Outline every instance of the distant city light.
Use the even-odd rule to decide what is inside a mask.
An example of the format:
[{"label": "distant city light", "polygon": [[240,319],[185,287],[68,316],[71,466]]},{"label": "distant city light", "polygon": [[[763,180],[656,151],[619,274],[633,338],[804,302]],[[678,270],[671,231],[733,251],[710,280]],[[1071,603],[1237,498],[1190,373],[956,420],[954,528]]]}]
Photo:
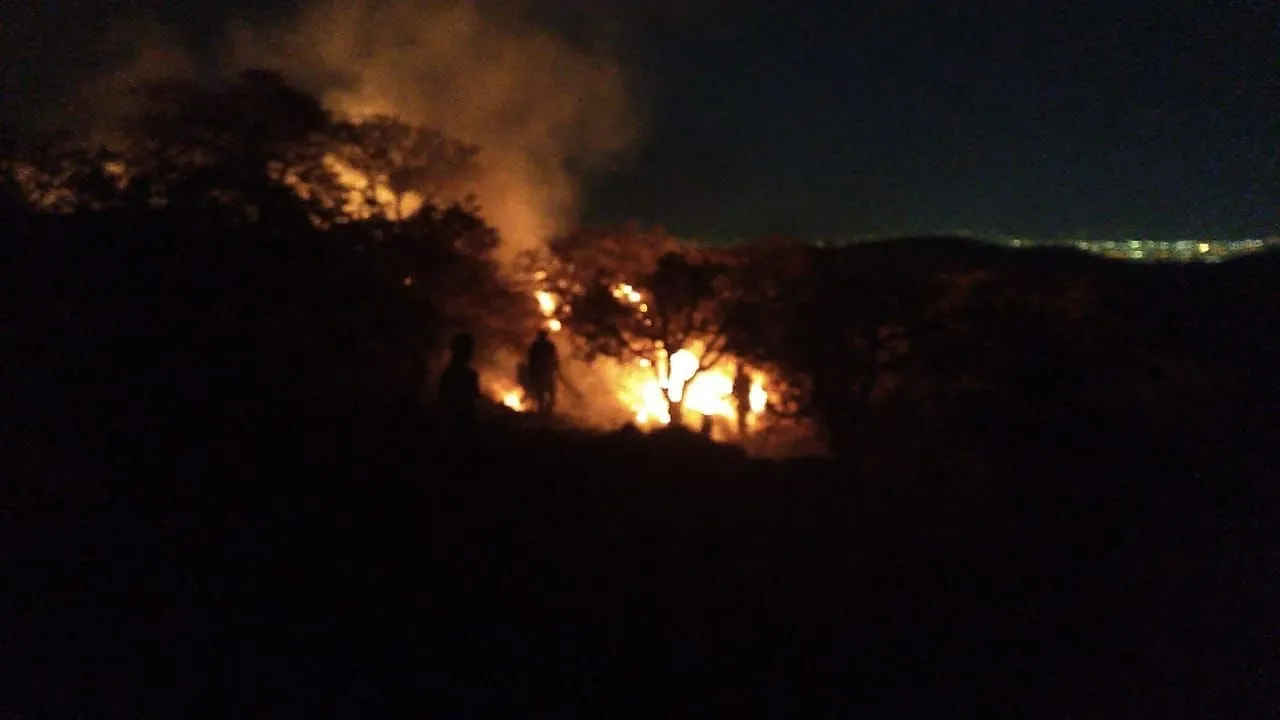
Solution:
[{"label": "distant city light", "polygon": [[[991,235],[986,237],[968,235],[958,232],[945,232],[918,236],[902,236],[903,239],[918,237],[959,238],[1019,249],[1050,248],[1070,248],[1118,260],[1143,262],[1208,263],[1219,263],[1232,258],[1269,249],[1280,250],[1280,235],[1233,240],[1212,239],[1150,240],[1128,238],[1100,240],[1096,239],[1053,239],[1039,240],[1019,237]],[[896,236],[860,236],[837,240],[824,238],[811,241],[807,244],[820,248],[839,248],[894,240]],[[630,286],[616,286],[613,290],[617,299],[636,304],[638,296]]]}]

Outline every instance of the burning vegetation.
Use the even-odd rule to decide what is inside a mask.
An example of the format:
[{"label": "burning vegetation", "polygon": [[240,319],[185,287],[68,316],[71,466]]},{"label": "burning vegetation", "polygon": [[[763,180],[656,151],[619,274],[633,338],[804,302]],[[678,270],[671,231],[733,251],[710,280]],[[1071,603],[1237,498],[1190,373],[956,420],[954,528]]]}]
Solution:
[{"label": "burning vegetation", "polygon": [[[764,372],[742,368],[749,383],[745,405],[735,396],[735,381],[743,361],[726,351],[726,306],[733,300],[726,290],[731,265],[686,248],[660,230],[632,227],[614,231],[580,231],[557,238],[546,251],[526,253],[524,260],[508,270],[517,286],[528,287],[539,317],[538,323],[567,353],[571,377],[560,379],[570,390],[567,408],[572,419],[594,425],[616,420],[620,408],[631,422],[644,429],[709,422],[711,435],[725,440],[758,428],[769,403]],[[325,154],[322,161],[344,192],[338,194],[342,214],[357,221],[377,217],[395,221],[412,220],[417,213],[461,200],[468,178],[473,176],[477,150],[419,129],[400,127],[390,118],[379,117],[352,123],[340,151]],[[507,363],[481,363],[491,399],[516,412],[528,412],[532,404]],[[641,273],[650,285],[641,287],[625,280],[632,273]],[[577,389],[580,385],[597,391],[588,395]]]},{"label": "burning vegetation", "polygon": [[[1150,405],[1161,395],[1124,372],[1087,379],[1076,368],[1115,363],[1115,347],[1128,347],[1133,368],[1149,361],[1131,337],[1142,330],[1122,322],[1100,279],[1111,271],[1074,257],[1051,257],[1054,267],[1017,264],[996,249],[899,242],[852,252],[768,241],[729,250],[689,246],[656,227],[587,228],[541,235],[542,243],[502,251],[509,237],[492,223],[483,184],[472,183],[485,151],[391,118],[357,118],[335,113],[273,72],[253,71],[215,84],[169,83],[144,89],[137,115],[105,145],[69,136],[11,146],[0,160],[0,202],[19,224],[14,237],[63,239],[68,269],[92,262],[109,246],[114,267],[85,271],[75,282],[154,286],[156,312],[186,302],[192,320],[145,336],[186,337],[192,327],[208,328],[211,347],[240,343],[239,357],[262,365],[240,376],[216,398],[267,395],[346,404],[432,402],[449,337],[467,331],[476,337],[475,371],[496,412],[529,410],[516,369],[537,331],[548,331],[560,354],[563,386],[555,414],[574,425],[596,428],[699,426],[721,441],[747,441],[753,452],[780,455],[827,450],[847,456],[875,451],[906,474],[933,443],[998,443],[991,410],[1034,400],[1035,410],[1119,396]],[[1187,397],[1214,385],[1189,362],[1167,370]],[[1063,365],[1054,370],[1023,361],[1029,342],[1054,349]],[[950,461],[980,463],[982,454],[952,451]],[[193,384],[216,388],[221,380],[201,379]]]},{"label": "burning vegetation", "polygon": [[[155,211],[214,212],[227,224],[284,227],[301,219],[317,231],[348,244],[412,302],[419,327],[408,331],[436,337],[467,329],[482,339],[477,365],[492,401],[523,413],[530,405],[515,375],[516,358],[538,329],[549,331],[564,360],[561,413],[569,422],[595,427],[697,425],[719,440],[735,440],[762,427],[776,395],[760,363],[748,367],[730,348],[731,333],[744,317],[742,259],[682,244],[659,228],[631,227],[561,233],[506,261],[496,250],[507,239],[490,225],[477,169],[482,163],[481,149],[387,116],[353,117],[334,113],[272,72],[250,71],[216,85],[167,82],[144,88],[127,129],[101,148],[66,137],[7,159],[10,187],[26,204],[61,214],[129,208],[141,202]],[[426,356],[443,343],[423,338]]]},{"label": "burning vegetation", "polygon": [[[581,46],[499,7],[448,2],[426,9],[395,0],[358,7],[311,3],[279,26],[239,26],[224,39],[227,65],[244,71],[212,82],[197,79],[191,63],[151,62],[144,42],[131,61],[85,88],[92,105],[94,138],[45,146],[13,167],[25,202],[58,212],[129,207],[143,196],[153,209],[214,205],[233,222],[257,222],[291,204],[322,233],[343,237],[410,300],[421,319],[427,369],[437,367],[444,335],[468,329],[480,339],[477,367],[491,399],[516,411],[529,409],[514,368],[536,329],[548,330],[564,358],[563,416],[575,423],[601,428],[631,422],[645,429],[712,419],[714,435],[725,440],[763,425],[772,385],[758,363],[749,370],[750,392],[734,394],[741,359],[726,347],[727,268],[654,229],[572,231],[581,172],[608,165],[637,140],[640,124],[618,59]],[[477,67],[476,55],[493,60]]]},{"label": "burning vegetation", "polygon": [[[684,346],[671,349],[660,339],[654,339],[644,348],[628,344],[624,353],[608,358],[597,357],[590,367],[604,376],[613,387],[613,399],[632,414],[632,421],[641,428],[648,428],[689,423],[690,414],[737,423],[739,410],[734,394],[737,367],[742,361],[714,348],[714,342],[702,337],[688,337]],[[539,287],[533,294],[543,318],[542,327],[567,346],[581,351],[592,347],[591,339],[574,335],[575,319],[572,297],[587,294],[581,286],[571,286],[567,280],[554,281],[546,270],[536,270],[532,277]],[[630,314],[634,322],[646,328],[660,327],[655,302],[651,294],[628,283],[620,282],[607,287],[619,315]],[[763,373],[746,371],[750,382],[744,427],[755,429],[769,401]],[[529,411],[530,405],[521,389],[507,389],[499,382],[496,387],[504,405],[519,412]],[[586,300],[601,302],[599,297]]]},{"label": "burning vegetation", "polygon": [[[563,410],[572,419],[591,425],[614,425],[625,421],[647,430],[673,425],[700,427],[715,439],[740,441],[766,426],[783,407],[780,382],[770,379],[762,363],[750,363],[730,346],[755,308],[748,302],[750,277],[742,257],[683,245],[660,228],[632,226],[617,228],[580,230],[553,238],[544,251],[528,254],[514,271],[526,285],[539,315],[539,324],[569,358],[563,384],[570,390]],[[505,365],[490,373],[492,393],[508,408],[525,413],[532,405]]]}]

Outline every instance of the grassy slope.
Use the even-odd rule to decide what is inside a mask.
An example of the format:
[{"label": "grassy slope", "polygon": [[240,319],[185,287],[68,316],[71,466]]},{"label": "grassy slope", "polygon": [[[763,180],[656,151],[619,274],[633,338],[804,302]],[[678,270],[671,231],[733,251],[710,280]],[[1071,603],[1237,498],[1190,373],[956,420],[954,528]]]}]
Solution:
[{"label": "grassy slope", "polygon": [[[55,355],[79,380],[73,387],[27,382],[20,399],[51,398],[42,411],[8,416],[4,493],[4,666],[0,706],[27,714],[112,716],[367,715],[381,710],[475,716],[499,707],[519,716],[609,706],[612,715],[835,712],[861,708],[892,716],[1007,715],[1019,717],[1252,716],[1275,705],[1266,679],[1274,676],[1274,609],[1277,603],[1273,424],[1255,423],[1230,434],[1231,444],[1165,452],[1102,441],[1069,450],[1029,438],[989,475],[977,478],[931,477],[891,487],[834,464],[753,462],[686,437],[632,438],[545,432],[496,420],[473,446],[439,439],[419,411],[281,406],[251,397],[206,414],[207,388],[121,362],[100,379],[86,373],[104,359],[75,349],[104,347],[88,333]],[[1208,312],[1199,321],[1227,357],[1266,332],[1267,313],[1220,329]],[[1213,279],[1196,296],[1238,309],[1240,284]],[[1244,382],[1239,396],[1267,397],[1265,384]],[[151,392],[120,391],[121,377]]]}]

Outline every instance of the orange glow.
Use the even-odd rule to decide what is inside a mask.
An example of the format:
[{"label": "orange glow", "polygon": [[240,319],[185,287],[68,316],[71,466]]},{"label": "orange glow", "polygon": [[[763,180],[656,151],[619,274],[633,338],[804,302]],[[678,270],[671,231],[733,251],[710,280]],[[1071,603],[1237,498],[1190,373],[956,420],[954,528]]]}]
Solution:
[{"label": "orange glow", "polygon": [[[563,327],[562,322],[554,317],[559,307],[560,302],[556,294],[543,290],[539,290],[534,292],[534,297],[537,302],[540,311],[546,320],[543,325],[544,329],[553,333],[561,331]],[[540,280],[546,277],[545,271],[540,271],[534,276]]]},{"label": "orange glow", "polygon": [[752,413],[761,413],[766,409],[768,402],[768,394],[764,387],[764,379],[762,375],[757,374],[754,378],[749,397],[749,406]]},{"label": "orange glow", "polygon": [[[652,370],[637,363],[637,370],[620,373],[617,384],[619,399],[632,410],[636,424],[645,427],[666,426],[672,422],[668,401],[681,402],[684,409],[692,413],[736,420],[737,410],[732,394],[734,360],[729,358],[689,379],[698,364],[698,356],[690,350],[681,350],[671,357],[672,374],[664,381],[655,376]],[[751,389],[749,425],[754,425],[755,416],[765,410],[768,400],[763,376],[755,375]]]},{"label": "orange glow", "polygon": [[[687,413],[684,420],[691,421],[697,414],[737,421],[737,406],[732,394],[737,359],[726,355],[714,366],[698,373],[703,346],[696,344],[673,353],[670,357],[638,358],[627,364],[608,362],[597,363],[591,367],[610,386],[617,401],[628,411],[638,426],[649,429],[670,425],[672,421],[670,404],[677,401]],[[561,321],[555,318],[560,308],[561,297],[556,293],[540,289],[534,292],[534,298],[545,320],[544,327],[553,332],[562,330]],[[748,426],[753,429],[769,401],[765,375],[755,372],[750,392]],[[610,289],[614,297],[637,308],[641,313],[647,311],[643,291],[622,282]],[[495,388],[495,395],[506,407],[524,413],[530,407],[520,391],[503,386]],[[546,271],[537,271],[533,276],[539,283],[547,279]]]},{"label": "orange glow", "polygon": [[[334,155],[328,153],[323,160],[327,169],[334,173],[338,181],[347,191],[346,204],[341,208],[345,214],[356,219],[365,219],[371,216],[375,210],[367,203],[365,194],[371,183],[371,179]],[[373,198],[377,207],[390,218],[406,218],[415,214],[423,207],[425,200],[419,193],[410,191],[398,196],[384,181],[374,180]]]},{"label": "orange glow", "polygon": [[503,396],[503,404],[507,407],[518,412],[522,412],[526,409],[522,395],[519,391],[514,390],[506,392]]},{"label": "orange glow", "polygon": [[543,315],[549,317],[555,313],[559,304],[555,296],[550,292],[539,290],[534,293],[535,298]]},{"label": "orange glow", "polygon": [[612,290],[614,297],[620,300],[623,300],[632,304],[639,304],[642,299],[641,295],[633,286],[623,283],[615,286]]}]

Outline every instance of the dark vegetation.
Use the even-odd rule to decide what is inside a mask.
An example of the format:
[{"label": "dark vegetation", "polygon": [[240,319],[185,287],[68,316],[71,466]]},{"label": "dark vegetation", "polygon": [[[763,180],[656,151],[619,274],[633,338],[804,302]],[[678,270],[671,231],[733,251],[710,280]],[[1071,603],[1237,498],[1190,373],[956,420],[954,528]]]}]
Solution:
[{"label": "dark vegetation", "polygon": [[[0,705],[12,717],[508,715],[704,715],[992,717],[1266,717],[1277,705],[1276,382],[1279,306],[1274,255],[1209,267],[1128,266],[1071,253],[1000,250],[961,240],[905,240],[832,251],[768,241],[721,263],[714,320],[725,344],[788,379],[793,391],[784,410],[813,418],[828,438],[833,458],[762,461],[674,430],[650,436],[545,430],[491,407],[474,444],[438,441],[426,377],[453,329],[472,328],[484,348],[526,341],[536,314],[525,292],[497,274],[490,257],[496,239],[464,197],[432,191],[437,209],[398,223],[382,215],[347,221],[324,196],[336,192],[316,150],[355,152],[355,130],[263,73],[232,83],[211,107],[200,88],[166,88],[171,115],[151,116],[111,158],[65,145],[13,148],[3,214],[3,512]],[[49,183],[68,190],[61,213],[34,212],[15,179],[38,160]],[[440,171],[438,137],[421,158],[366,150],[388,177]],[[672,286],[707,304],[706,285],[675,277],[698,261],[655,263]],[[297,166],[317,190],[306,203],[265,167]],[[134,174],[123,184],[102,171],[104,158],[126,162]],[[386,119],[378,138],[427,137]]]}]

